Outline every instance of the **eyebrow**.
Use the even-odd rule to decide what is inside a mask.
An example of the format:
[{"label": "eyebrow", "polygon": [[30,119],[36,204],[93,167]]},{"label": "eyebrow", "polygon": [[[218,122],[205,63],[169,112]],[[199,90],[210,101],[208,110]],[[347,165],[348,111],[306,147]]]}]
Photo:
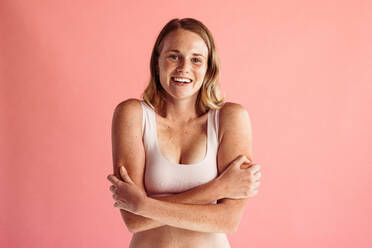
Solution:
[{"label": "eyebrow", "polygon": [[[180,51],[175,49],[170,49],[172,50],[167,50],[166,53],[171,52],[175,52],[180,53]],[[197,53],[193,53],[192,55],[197,56],[205,57],[201,54]]]}]

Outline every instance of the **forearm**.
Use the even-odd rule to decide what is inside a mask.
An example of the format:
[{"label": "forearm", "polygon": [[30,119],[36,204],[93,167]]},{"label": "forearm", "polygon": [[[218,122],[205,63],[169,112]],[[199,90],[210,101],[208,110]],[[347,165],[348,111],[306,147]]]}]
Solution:
[{"label": "forearm", "polygon": [[[158,200],[172,203],[195,204],[207,204],[219,199],[224,198],[222,185],[218,177],[209,182],[184,192],[168,196],[153,198]],[[129,212],[121,209],[122,216],[129,229],[132,232],[139,232],[159,227],[165,225],[165,224],[156,220],[146,217]]]},{"label": "forearm", "polygon": [[220,178],[218,177],[207,183],[200,185],[182,193],[174,194],[168,196],[158,197],[151,197],[151,198],[163,201],[170,202],[188,204],[202,204],[200,205],[208,204],[214,201],[224,198],[224,194],[222,186],[220,182]]},{"label": "forearm", "polygon": [[223,204],[195,205],[161,201],[160,200],[147,197],[136,213],[136,214],[153,219],[163,224],[181,228],[191,230],[203,232],[224,233],[231,233],[235,228],[235,216],[233,216],[235,212],[232,205]]}]

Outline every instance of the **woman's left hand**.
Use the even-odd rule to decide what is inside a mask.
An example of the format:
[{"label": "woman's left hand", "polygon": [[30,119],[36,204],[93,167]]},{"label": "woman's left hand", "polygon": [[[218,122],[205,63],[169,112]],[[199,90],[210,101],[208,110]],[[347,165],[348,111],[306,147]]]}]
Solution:
[{"label": "woman's left hand", "polygon": [[145,200],[147,196],[137,185],[133,183],[126,170],[123,165],[120,169],[120,174],[123,181],[111,174],[106,178],[114,185],[110,185],[110,190],[113,194],[113,198],[116,202],[115,201],[114,207],[126,210],[135,213],[139,211]]}]

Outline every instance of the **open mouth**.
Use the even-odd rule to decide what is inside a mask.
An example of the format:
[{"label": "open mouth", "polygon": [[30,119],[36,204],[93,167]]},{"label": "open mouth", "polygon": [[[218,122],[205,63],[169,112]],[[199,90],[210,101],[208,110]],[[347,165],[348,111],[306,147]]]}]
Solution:
[{"label": "open mouth", "polygon": [[175,85],[182,86],[187,85],[192,83],[192,80],[190,79],[183,78],[171,77],[171,82],[175,84]]}]

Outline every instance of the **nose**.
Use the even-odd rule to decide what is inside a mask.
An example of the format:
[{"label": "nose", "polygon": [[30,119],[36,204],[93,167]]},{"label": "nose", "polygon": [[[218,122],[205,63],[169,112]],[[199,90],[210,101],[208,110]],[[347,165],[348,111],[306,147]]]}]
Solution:
[{"label": "nose", "polygon": [[189,73],[189,65],[186,60],[182,59],[180,59],[176,69],[177,72],[188,73]]}]

